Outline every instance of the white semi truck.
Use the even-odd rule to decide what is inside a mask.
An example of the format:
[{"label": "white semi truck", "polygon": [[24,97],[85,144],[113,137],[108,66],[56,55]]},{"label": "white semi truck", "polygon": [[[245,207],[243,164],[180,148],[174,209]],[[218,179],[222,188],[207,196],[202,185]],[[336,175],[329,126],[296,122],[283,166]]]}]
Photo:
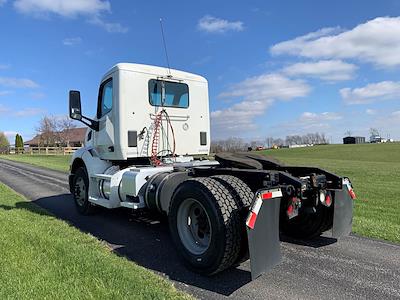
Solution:
[{"label": "white semi truck", "polygon": [[335,238],[351,233],[353,200],[355,196],[348,178],[344,178],[317,168],[286,166],[273,159],[250,152],[236,153],[218,153],[213,160],[208,158],[210,147],[210,128],[208,86],[207,79],[194,74],[160,67],[127,63],[120,63],[110,69],[101,80],[97,102],[97,115],[92,119],[82,115],[80,91],[69,91],[70,118],[84,122],[88,127],[84,147],[75,152],[71,161],[69,183],[78,211],[84,215],[92,213],[99,206],[110,209],[122,207],[134,210],[146,210],[167,215],[172,239],[178,252],[188,267],[201,274],[212,275],[250,258],[252,278],[256,278],[276,265],[281,259],[279,240],[280,233],[297,238],[313,238],[329,230]]}]

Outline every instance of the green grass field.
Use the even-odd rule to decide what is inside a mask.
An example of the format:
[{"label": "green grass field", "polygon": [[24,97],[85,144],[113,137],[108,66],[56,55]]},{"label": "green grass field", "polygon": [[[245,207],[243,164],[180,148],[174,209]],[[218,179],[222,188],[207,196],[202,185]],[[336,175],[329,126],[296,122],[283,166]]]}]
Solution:
[{"label": "green grass field", "polygon": [[0,299],[190,299],[191,297],[175,289],[172,284],[155,274],[127,260],[112,253],[105,244],[48,214],[33,203],[28,202],[8,188],[0,183]]},{"label": "green grass field", "polygon": [[[358,198],[355,202],[354,222],[353,231],[358,234],[400,243],[400,201],[398,197],[400,193],[400,143],[383,144],[341,145],[331,145],[292,149],[278,149],[259,152],[276,157],[288,164],[297,165],[306,165],[320,167],[343,176],[348,176],[353,184]],[[45,156],[13,155],[1,157],[65,171],[68,170],[69,156]]]},{"label": "green grass field", "polygon": [[340,175],[349,177],[353,184],[356,195],[353,228],[353,232],[360,235],[396,242],[400,242],[400,147],[400,143],[392,143],[390,144],[335,145],[319,146],[305,148],[268,150],[261,153],[273,156],[290,165],[304,165],[320,167]]},{"label": "green grass field", "polygon": [[21,154],[17,155],[0,155],[0,158],[2,158],[26,163],[39,166],[48,168],[60,171],[67,172],[69,169],[69,164],[71,157],[70,155],[38,155]]}]

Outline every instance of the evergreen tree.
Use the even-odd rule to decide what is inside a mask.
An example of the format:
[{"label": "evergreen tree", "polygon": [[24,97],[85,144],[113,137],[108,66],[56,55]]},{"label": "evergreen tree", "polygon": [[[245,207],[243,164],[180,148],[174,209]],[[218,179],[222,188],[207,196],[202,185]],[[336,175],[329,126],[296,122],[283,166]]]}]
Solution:
[{"label": "evergreen tree", "polygon": [[23,148],[24,146],[24,144],[23,139],[21,135],[19,135],[20,143],[20,147]]},{"label": "evergreen tree", "polygon": [[24,152],[23,151],[23,146],[24,148],[22,136],[18,134],[16,134],[15,139],[15,143],[16,153]]}]

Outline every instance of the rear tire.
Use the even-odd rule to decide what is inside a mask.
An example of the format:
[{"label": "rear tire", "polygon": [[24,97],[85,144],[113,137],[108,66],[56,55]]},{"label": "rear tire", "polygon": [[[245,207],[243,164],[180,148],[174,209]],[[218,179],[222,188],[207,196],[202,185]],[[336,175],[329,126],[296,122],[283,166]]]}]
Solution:
[{"label": "rear tire", "polygon": [[89,185],[89,180],[86,169],[87,168],[81,167],[77,169],[73,178],[73,186],[72,184],[73,192],[73,196],[76,207],[79,213],[85,215],[89,215],[94,213],[95,208],[92,203],[90,203],[88,199]]},{"label": "rear tire", "polygon": [[249,253],[247,235],[245,223],[249,210],[248,210],[253,200],[254,196],[253,192],[247,184],[240,179],[234,176],[230,175],[216,175],[211,177],[219,182],[225,186],[231,194],[235,201],[239,209],[240,221],[241,243],[239,252],[238,257],[234,264],[234,265],[238,265],[245,261],[249,258]]},{"label": "rear tire", "polygon": [[241,244],[240,221],[238,206],[227,189],[220,183],[214,179],[210,178],[192,178],[180,184],[174,194],[171,201],[168,218],[172,239],[180,255],[181,255],[188,267],[199,273],[207,275],[212,275],[230,267],[236,260],[238,256]]},{"label": "rear tire", "polygon": [[300,212],[299,216],[293,218],[289,220],[286,214],[286,209],[281,209],[280,224],[280,229],[283,234],[290,237],[302,239],[312,239],[320,236],[323,232],[328,230],[332,228],[333,216],[333,207],[327,207],[320,204],[316,207],[316,212],[311,214],[302,213]]}]

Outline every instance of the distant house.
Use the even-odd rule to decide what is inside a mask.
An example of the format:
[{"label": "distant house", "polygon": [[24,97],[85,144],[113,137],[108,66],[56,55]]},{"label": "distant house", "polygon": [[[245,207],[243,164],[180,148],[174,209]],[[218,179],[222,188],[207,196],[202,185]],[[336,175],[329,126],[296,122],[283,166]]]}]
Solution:
[{"label": "distant house", "polygon": [[[80,147],[84,145],[85,137],[87,128],[83,127],[84,128],[74,128],[59,133],[59,136],[62,136],[62,142],[60,138],[60,140],[55,142],[55,145],[50,145],[52,146],[71,147]],[[41,135],[37,135],[32,139],[30,140],[25,142],[24,145],[28,145],[30,147],[34,147],[45,146],[43,143],[43,139]]]},{"label": "distant house", "polygon": [[386,143],[387,141],[386,139],[381,137],[378,135],[372,135],[370,138],[370,143]]},{"label": "distant house", "polygon": [[355,136],[357,137],[349,136],[348,137],[344,137],[343,140],[343,144],[361,144],[365,143],[365,137]]}]

